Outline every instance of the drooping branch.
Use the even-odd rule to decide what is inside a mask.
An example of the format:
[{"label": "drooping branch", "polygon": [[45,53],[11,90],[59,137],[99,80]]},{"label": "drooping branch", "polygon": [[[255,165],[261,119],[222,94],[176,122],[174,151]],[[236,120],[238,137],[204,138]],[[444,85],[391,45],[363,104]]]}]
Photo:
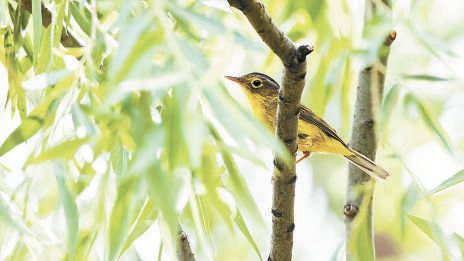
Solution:
[{"label": "drooping branch", "polygon": [[195,261],[195,258],[191,248],[190,245],[187,235],[184,231],[180,231],[178,235],[177,244],[177,256],[179,261]]},{"label": "drooping branch", "polygon": [[284,143],[291,156],[291,163],[286,162],[276,154],[274,161],[273,194],[272,211],[272,231],[270,253],[268,260],[281,261],[291,260],[292,256],[294,221],[294,202],[296,177],[295,166],[295,153],[297,149],[296,140],[299,108],[301,95],[303,90],[306,72],[306,56],[312,52],[313,48],[307,45],[297,47],[275,24],[262,3],[256,0],[228,0],[230,5],[240,10],[247,18],[261,38],[280,59],[284,66],[284,73],[280,91],[276,119],[276,134],[280,140]]},{"label": "drooping branch", "polygon": [[[375,127],[377,123],[376,115],[382,98],[385,76],[385,70],[381,70],[378,65],[374,64],[366,67],[360,72],[357,93],[350,146],[355,150],[374,160],[376,152],[377,142]],[[365,251],[371,250],[370,253],[365,253],[375,258],[372,212],[373,197],[375,182],[366,174],[355,166],[350,165],[349,172],[346,203],[344,209],[346,229],[346,260],[359,260],[353,248],[357,243],[354,234],[354,221],[361,210],[364,211],[361,222],[356,222],[356,226],[363,226],[365,229],[355,228],[366,233],[363,235],[370,247],[364,247]],[[387,65],[390,47],[396,37],[396,32],[392,31],[387,37],[379,53],[377,62],[385,69]]]},{"label": "drooping branch", "polygon": [[[73,47],[80,47],[84,46],[80,42],[73,34],[73,33],[64,28],[62,32],[60,40],[63,46],[66,47],[72,48]],[[46,8],[44,4],[41,4],[42,22],[43,27],[48,27],[51,23],[52,19],[52,15],[50,11]],[[30,13],[32,13],[32,1],[30,0],[21,0],[19,1],[23,8]]]}]

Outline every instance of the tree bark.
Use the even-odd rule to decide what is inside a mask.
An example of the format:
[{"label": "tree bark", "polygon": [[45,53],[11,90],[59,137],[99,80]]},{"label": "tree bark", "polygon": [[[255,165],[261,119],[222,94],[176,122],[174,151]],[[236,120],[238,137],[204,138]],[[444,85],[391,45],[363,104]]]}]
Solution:
[{"label": "tree bark", "polygon": [[295,154],[297,150],[296,140],[299,108],[301,95],[303,90],[306,72],[306,56],[312,52],[313,48],[307,45],[297,46],[276,26],[260,1],[254,0],[227,0],[231,6],[240,10],[247,18],[261,38],[280,59],[285,67],[282,83],[279,92],[279,99],[277,111],[276,130],[277,137],[283,142],[290,154],[290,162],[284,161],[276,152],[274,160],[273,185],[272,220],[272,231],[270,251],[268,260],[279,261],[291,260],[292,256],[294,221],[294,202],[296,177],[295,168]]},{"label": "tree bark", "polygon": [[181,230],[178,235],[177,244],[177,256],[179,261],[195,261],[195,258],[189,243],[187,235],[184,231]]},{"label": "tree bark", "polygon": [[[370,65],[366,67],[360,72],[357,93],[350,146],[355,150],[361,153],[372,160],[375,160],[377,142],[376,129],[377,120],[376,117],[382,97],[386,70],[390,47],[396,37],[396,32],[392,31],[387,37],[378,55],[378,64]],[[375,260],[375,255],[372,214],[373,195],[374,191],[375,183],[373,179],[358,168],[350,164],[348,182],[346,203],[344,207],[346,238],[346,260],[360,260],[356,252],[352,247],[357,245],[356,238],[358,235],[368,239],[364,241],[370,246],[363,247],[364,251],[370,251],[363,255],[371,257],[371,260]],[[366,9],[366,18],[370,17],[369,12],[375,12],[375,9],[368,3]],[[357,229],[359,233],[364,233],[363,235],[355,234],[353,229]],[[353,223],[356,217],[360,218],[359,222]],[[364,215],[358,215],[362,210]],[[383,72],[379,67],[385,68]],[[354,225],[362,227],[354,227]]]}]

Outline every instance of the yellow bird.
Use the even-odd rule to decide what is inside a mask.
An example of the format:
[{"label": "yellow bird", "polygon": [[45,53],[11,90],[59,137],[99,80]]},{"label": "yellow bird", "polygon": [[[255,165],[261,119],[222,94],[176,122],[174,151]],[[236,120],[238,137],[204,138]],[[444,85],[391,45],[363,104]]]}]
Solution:
[{"label": "yellow bird", "polygon": [[[311,152],[322,152],[342,155],[353,164],[371,176],[383,179],[389,176],[388,172],[363,155],[349,148],[345,142],[339,137],[334,129],[321,118],[316,115],[307,107],[300,105],[297,140],[298,150],[303,152],[303,156],[297,160],[297,163],[309,156]],[[264,74],[254,72],[239,77],[227,76],[224,77],[239,84],[246,95],[256,117],[268,128],[273,132],[275,127],[278,98],[279,84],[272,78]]]}]

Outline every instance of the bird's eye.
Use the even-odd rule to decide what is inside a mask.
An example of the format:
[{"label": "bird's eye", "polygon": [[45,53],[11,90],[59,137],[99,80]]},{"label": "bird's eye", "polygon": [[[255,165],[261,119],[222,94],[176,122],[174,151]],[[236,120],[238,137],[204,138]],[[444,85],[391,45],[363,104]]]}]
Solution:
[{"label": "bird's eye", "polygon": [[254,88],[258,88],[262,86],[262,84],[263,84],[261,80],[257,79],[256,79],[252,81],[252,85]]}]

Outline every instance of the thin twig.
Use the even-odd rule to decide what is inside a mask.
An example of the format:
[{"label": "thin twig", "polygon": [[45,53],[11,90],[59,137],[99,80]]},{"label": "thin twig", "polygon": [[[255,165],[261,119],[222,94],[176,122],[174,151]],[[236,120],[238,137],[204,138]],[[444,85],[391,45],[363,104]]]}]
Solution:
[{"label": "thin twig", "polygon": [[277,27],[261,2],[256,0],[228,0],[230,5],[240,10],[247,18],[261,38],[280,59],[285,67],[284,72],[283,79],[279,93],[279,101],[277,110],[276,133],[279,139],[283,142],[290,153],[291,157],[290,163],[285,161],[276,155],[274,161],[273,192],[272,215],[272,232],[270,252],[268,260],[281,261],[291,260],[292,256],[294,221],[294,202],[296,177],[295,166],[295,153],[297,149],[296,140],[299,108],[301,95],[303,90],[306,72],[306,56],[312,52],[313,48],[307,45],[297,46]]}]

